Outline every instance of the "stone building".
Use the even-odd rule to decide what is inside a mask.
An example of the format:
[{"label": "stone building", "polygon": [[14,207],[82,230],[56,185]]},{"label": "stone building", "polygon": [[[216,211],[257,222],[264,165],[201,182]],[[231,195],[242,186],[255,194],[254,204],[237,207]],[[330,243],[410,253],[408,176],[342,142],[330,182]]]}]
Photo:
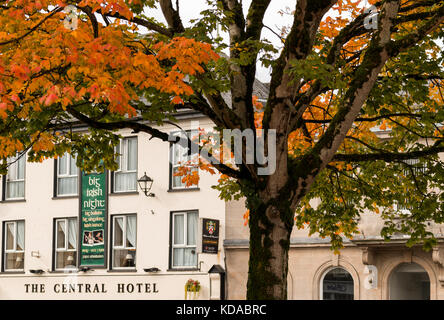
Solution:
[{"label": "stone building", "polygon": [[[314,235],[308,237],[308,230],[293,228],[289,253],[288,299],[304,300],[353,300],[410,300],[440,300],[444,299],[444,226],[431,223],[429,227],[438,240],[438,245],[431,251],[425,252],[420,245],[409,248],[405,245],[409,236],[401,235],[394,236],[390,242],[385,242],[379,234],[384,223],[376,213],[368,212],[361,217],[359,227],[361,234],[350,240],[346,239],[339,254],[334,254],[327,239],[323,239]],[[243,225],[243,216],[245,209],[243,201],[234,201],[226,204],[226,230],[224,244],[226,262],[228,299],[244,299],[246,295],[246,287],[248,271],[248,242],[249,232],[248,227]],[[376,133],[383,138],[385,132]]]}]

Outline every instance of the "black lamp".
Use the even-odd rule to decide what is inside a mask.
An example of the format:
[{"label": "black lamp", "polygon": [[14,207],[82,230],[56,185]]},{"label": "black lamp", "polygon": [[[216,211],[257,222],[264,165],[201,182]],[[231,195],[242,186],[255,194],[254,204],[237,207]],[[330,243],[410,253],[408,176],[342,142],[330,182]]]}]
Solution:
[{"label": "black lamp", "polygon": [[143,176],[137,180],[140,188],[144,193],[147,197],[154,197],[155,195],[154,193],[150,193],[150,191],[152,187],[153,182],[152,178],[148,177],[145,172]]}]

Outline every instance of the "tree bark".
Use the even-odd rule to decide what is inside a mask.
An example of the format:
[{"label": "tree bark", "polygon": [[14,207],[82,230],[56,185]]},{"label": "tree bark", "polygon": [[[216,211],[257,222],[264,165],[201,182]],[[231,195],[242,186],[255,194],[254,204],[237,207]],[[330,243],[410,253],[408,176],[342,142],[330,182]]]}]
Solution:
[{"label": "tree bark", "polygon": [[287,201],[282,201],[278,198],[262,200],[257,193],[247,198],[247,205],[251,212],[249,220],[250,232],[249,271],[247,290],[247,300],[283,300],[287,299],[287,286],[288,256],[290,241],[290,236],[294,222],[293,214]]}]

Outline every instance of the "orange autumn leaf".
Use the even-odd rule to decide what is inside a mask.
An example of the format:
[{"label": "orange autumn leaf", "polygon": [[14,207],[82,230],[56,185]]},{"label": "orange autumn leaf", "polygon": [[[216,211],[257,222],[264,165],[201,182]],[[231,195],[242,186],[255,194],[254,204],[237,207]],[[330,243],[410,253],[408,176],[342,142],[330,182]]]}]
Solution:
[{"label": "orange autumn leaf", "polygon": [[244,226],[247,226],[249,221],[250,214],[250,210],[248,209],[247,209],[243,216],[244,222]]}]

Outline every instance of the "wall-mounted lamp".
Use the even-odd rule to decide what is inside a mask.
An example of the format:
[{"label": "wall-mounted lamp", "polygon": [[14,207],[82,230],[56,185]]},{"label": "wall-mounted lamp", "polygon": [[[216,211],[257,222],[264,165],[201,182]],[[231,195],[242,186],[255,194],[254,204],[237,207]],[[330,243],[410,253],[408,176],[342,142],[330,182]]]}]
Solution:
[{"label": "wall-mounted lamp", "polygon": [[40,269],[33,269],[29,270],[31,272],[29,273],[37,274],[41,274],[45,272],[44,270]]},{"label": "wall-mounted lamp", "polygon": [[146,272],[157,272],[161,271],[160,269],[156,267],[151,267],[153,268],[148,268],[142,269]]},{"label": "wall-mounted lamp", "polygon": [[147,176],[145,171],[143,176],[137,180],[140,188],[144,193],[147,197],[154,197],[155,195],[154,193],[150,193],[151,187],[152,189],[153,179]]}]

